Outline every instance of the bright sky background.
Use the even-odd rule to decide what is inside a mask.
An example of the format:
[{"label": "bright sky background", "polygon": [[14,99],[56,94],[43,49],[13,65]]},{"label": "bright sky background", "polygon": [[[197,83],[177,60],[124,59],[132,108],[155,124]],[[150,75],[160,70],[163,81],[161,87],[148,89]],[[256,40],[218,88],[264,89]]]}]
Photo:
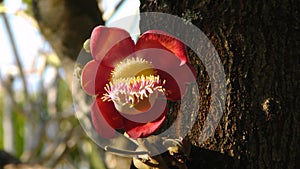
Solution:
[{"label": "bright sky background", "polygon": [[[18,10],[26,8],[26,5],[22,4],[22,0],[5,0],[4,3],[7,10],[7,16],[10,24],[20,57],[25,72],[32,68],[34,62],[37,68],[42,60],[38,60],[39,53],[38,52],[42,49],[47,51],[51,50],[49,45],[44,39],[39,32],[37,28],[34,27],[28,19],[24,19],[23,17],[14,15]],[[5,78],[8,72],[14,74],[19,72],[16,66],[14,54],[10,43],[8,38],[8,34],[6,28],[4,24],[3,16],[1,14],[0,21],[0,52],[1,50],[0,59],[0,74],[1,78]],[[131,20],[126,20],[126,24],[121,24],[117,21],[127,16],[132,16],[137,14],[139,10],[139,0],[126,0],[120,7],[118,11],[106,22],[107,26],[114,26],[123,28],[130,32],[138,32],[138,26],[139,20],[135,17],[131,17]],[[106,12],[106,14],[113,10],[115,5],[120,1],[118,0],[103,0],[102,2],[103,8]],[[31,91],[36,91],[36,85],[40,79],[37,74],[29,75],[27,80],[30,84],[31,88],[28,89]],[[14,85],[14,89],[20,89],[22,86],[20,82],[20,79],[16,79],[16,83]],[[48,72],[47,77],[51,76],[51,69],[46,72]],[[1,82],[0,85],[1,88]]]},{"label": "bright sky background", "polygon": [[[7,5],[7,18],[9,22],[17,48],[24,70],[24,71],[28,71],[32,66],[34,60],[36,61],[38,54],[38,50],[44,48],[46,44],[37,29],[31,25],[29,21],[24,19],[24,18],[13,15],[17,10],[23,7],[20,0],[6,0],[4,5]],[[18,69],[17,69],[14,55],[11,44],[8,38],[7,30],[4,24],[4,20],[1,14],[0,23],[0,48],[1,52],[0,56],[1,60],[0,65],[0,75],[2,78],[6,78],[7,73],[16,74],[18,73]],[[39,80],[35,74],[29,75],[27,81],[36,84]],[[18,89],[22,87],[20,82],[19,84],[20,79],[16,79],[16,83],[14,83],[14,88]],[[30,88],[29,88],[30,91],[35,90]],[[30,86],[35,87],[32,85],[28,85]]]}]

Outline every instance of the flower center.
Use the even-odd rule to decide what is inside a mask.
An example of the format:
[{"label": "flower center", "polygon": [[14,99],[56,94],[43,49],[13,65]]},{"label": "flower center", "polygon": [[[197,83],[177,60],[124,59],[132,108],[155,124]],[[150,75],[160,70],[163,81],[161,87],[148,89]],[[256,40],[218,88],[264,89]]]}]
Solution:
[{"label": "flower center", "polygon": [[146,76],[149,75],[153,75],[154,73],[153,67],[151,63],[151,62],[145,60],[145,59],[140,58],[136,57],[138,58],[130,58],[126,59],[118,64],[113,71],[111,80],[113,81],[122,78],[130,78],[142,75]]},{"label": "flower center", "polygon": [[102,101],[113,101],[116,108],[119,112],[127,114],[137,114],[142,113],[150,109],[153,104],[158,96],[159,91],[163,93],[166,91],[163,87],[166,81],[162,81],[158,75],[154,75],[154,71],[153,67],[151,63],[143,59],[139,58],[129,58],[131,59],[126,59],[118,64],[113,71],[110,82],[105,86],[106,93],[102,96]]}]

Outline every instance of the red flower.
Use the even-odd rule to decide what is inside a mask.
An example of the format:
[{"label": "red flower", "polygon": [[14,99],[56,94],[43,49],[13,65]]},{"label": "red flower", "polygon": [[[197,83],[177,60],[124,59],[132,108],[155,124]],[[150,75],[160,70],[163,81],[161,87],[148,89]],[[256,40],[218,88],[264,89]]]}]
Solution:
[{"label": "red flower", "polygon": [[127,134],[132,138],[147,137],[158,129],[162,124],[166,118],[168,110],[166,100],[180,100],[186,89],[186,83],[193,81],[194,79],[193,71],[187,63],[187,57],[185,45],[174,37],[164,32],[156,30],[151,30],[144,33],[140,36],[136,44],[132,40],[128,32],[122,29],[116,28],[110,28],[102,26],[98,26],[93,30],[90,41],[90,49],[93,60],[87,63],[84,67],[82,73],[82,88],[90,95],[95,96],[95,100],[91,107],[92,122],[97,132],[103,137],[109,138],[115,136],[115,129],[124,129]]}]

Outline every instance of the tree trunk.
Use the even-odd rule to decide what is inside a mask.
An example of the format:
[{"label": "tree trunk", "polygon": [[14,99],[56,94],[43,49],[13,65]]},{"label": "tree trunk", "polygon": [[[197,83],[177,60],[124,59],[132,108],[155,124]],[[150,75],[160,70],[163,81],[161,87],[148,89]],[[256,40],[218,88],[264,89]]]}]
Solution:
[{"label": "tree trunk", "polygon": [[[215,47],[224,66],[227,87],[226,106],[221,122],[213,136],[204,143],[199,143],[197,133],[210,103],[210,85],[209,78],[205,69],[193,51],[189,49],[189,59],[197,71],[197,78],[201,98],[208,98],[201,102],[197,121],[189,137],[193,145],[191,153],[187,164],[189,168],[247,168],[251,169],[262,168],[278,169],[283,168],[296,168],[296,162],[299,158],[300,119],[299,114],[300,88],[299,79],[300,75],[299,22],[298,2],[293,0],[269,1],[242,1],[224,0],[220,1],[202,0],[141,0],[140,12],[162,12],[178,16],[190,21],[205,33]],[[81,1],[61,0],[33,0],[35,16],[39,22],[42,32],[50,42],[54,49],[63,61],[63,66],[69,66],[69,61],[76,59],[83,43],[90,35],[92,28],[96,25],[103,24],[100,13],[95,0]],[[141,23],[146,19],[142,17]],[[141,32],[147,31],[141,28]],[[72,76],[71,70],[68,74]]]},{"label": "tree trunk", "polygon": [[[285,0],[281,1],[235,1],[231,0],[215,1],[206,0],[202,1],[196,0],[141,0],[140,12],[162,12],[178,16],[190,21],[205,33],[215,47],[224,66],[227,88],[226,107],[221,122],[214,135],[204,143],[198,143],[197,134],[204,112],[208,111],[210,89],[208,76],[203,65],[198,64],[196,55],[190,50],[190,61],[197,70],[200,95],[209,99],[201,102],[198,118],[189,137],[194,145],[188,163],[189,168],[247,168],[251,169],[264,168],[276,169],[285,168],[296,168],[296,162],[300,155],[299,150],[300,126],[299,114],[300,84],[299,79],[300,75],[299,24],[298,2]],[[141,25],[149,18],[141,18]],[[141,32],[147,31],[142,28]]]}]

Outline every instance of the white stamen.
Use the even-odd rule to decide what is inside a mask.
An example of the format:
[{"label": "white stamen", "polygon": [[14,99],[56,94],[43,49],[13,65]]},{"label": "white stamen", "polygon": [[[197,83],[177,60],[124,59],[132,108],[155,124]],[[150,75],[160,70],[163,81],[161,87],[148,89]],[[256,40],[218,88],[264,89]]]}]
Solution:
[{"label": "white stamen", "polygon": [[102,97],[102,101],[113,101],[116,108],[119,112],[131,114],[135,114],[140,111],[134,109],[134,106],[145,99],[149,100],[151,105],[157,97],[159,92],[163,93],[166,91],[163,87],[165,80],[162,81],[158,75],[155,76],[153,67],[151,63],[143,59],[139,58],[129,58],[119,63],[116,67],[112,73],[111,80],[104,88],[106,92]]}]

